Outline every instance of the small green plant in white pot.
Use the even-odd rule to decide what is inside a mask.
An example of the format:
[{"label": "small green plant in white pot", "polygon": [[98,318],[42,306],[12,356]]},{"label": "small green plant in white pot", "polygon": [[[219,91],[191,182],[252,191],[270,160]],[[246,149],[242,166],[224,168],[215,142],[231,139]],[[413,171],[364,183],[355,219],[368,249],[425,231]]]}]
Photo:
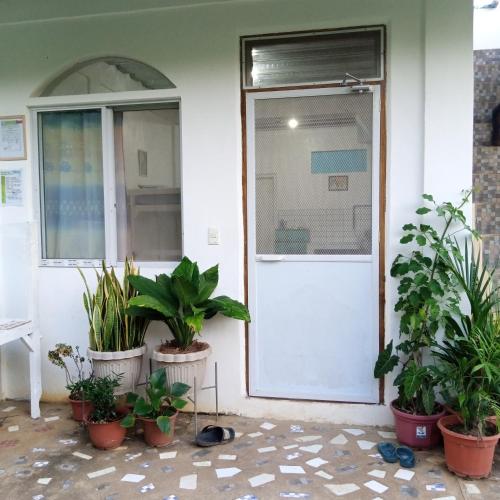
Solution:
[{"label": "small green plant in white pot", "polygon": [[113,268],[108,271],[103,260],[101,272],[96,271],[97,283],[95,294],[91,292],[87,281],[81,270],[79,270],[85,284],[86,290],[83,295],[83,300],[89,323],[89,343],[88,356],[92,361],[95,377],[101,377],[110,376],[114,374],[121,374],[120,385],[115,389],[115,394],[123,394],[133,391],[138,383],[141,371],[143,355],[146,351],[146,345],[144,339],[149,322],[149,318],[138,316],[129,316],[126,312],[128,302],[139,294],[129,280],[130,276],[137,276],[139,272],[132,262],[126,259],[124,266],[124,274],[122,283],[117,277]]},{"label": "small green plant in white pot", "polygon": [[170,275],[160,274],[153,280],[141,276],[133,275],[129,276],[129,282],[141,294],[129,300],[127,312],[130,316],[165,322],[172,335],[173,339],[156,347],[153,353],[153,359],[157,365],[166,368],[168,383],[181,382],[194,387],[194,380],[196,377],[196,386],[202,385],[207,359],[211,351],[209,344],[196,340],[202,330],[205,320],[213,317],[218,313],[231,318],[250,322],[250,317],[247,307],[241,303],[226,296],[211,297],[218,284],[218,265],[214,266],[201,273],[196,263],[185,257]]}]

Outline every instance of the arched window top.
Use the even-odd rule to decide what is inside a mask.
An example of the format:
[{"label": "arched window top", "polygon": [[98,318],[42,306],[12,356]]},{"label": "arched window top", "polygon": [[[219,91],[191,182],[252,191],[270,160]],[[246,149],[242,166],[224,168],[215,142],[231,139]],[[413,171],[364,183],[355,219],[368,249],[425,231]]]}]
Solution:
[{"label": "arched window top", "polygon": [[91,59],[76,64],[53,79],[37,94],[42,97],[53,96],[75,95],[142,90],[169,89],[176,87],[164,74],[152,67],[139,61],[122,57],[109,56]]}]

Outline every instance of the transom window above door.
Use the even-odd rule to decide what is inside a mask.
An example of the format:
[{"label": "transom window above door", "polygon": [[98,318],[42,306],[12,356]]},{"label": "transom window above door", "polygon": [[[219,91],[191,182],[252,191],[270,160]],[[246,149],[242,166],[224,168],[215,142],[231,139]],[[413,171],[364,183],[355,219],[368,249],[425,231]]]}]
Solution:
[{"label": "transom window above door", "polygon": [[374,81],[383,80],[384,70],[383,66],[384,30],[382,26],[324,31],[279,34],[242,37],[241,51],[242,77],[243,88],[266,88],[337,82],[343,81],[347,74],[352,75],[359,79]]},{"label": "transom window above door", "polygon": [[87,109],[50,110],[37,112],[38,132],[42,265],[91,265],[103,258],[112,263],[123,261],[127,255],[140,262],[155,262],[178,261],[182,256],[181,181],[180,155],[179,101],[143,106],[94,107]]}]

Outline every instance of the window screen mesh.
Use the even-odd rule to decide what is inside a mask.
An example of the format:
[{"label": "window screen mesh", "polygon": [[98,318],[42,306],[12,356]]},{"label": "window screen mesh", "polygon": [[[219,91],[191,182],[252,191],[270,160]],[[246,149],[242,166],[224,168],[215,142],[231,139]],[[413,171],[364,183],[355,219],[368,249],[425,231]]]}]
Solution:
[{"label": "window screen mesh", "polygon": [[364,31],[342,32],[281,37],[262,39],[244,39],[243,64],[245,87],[264,87],[303,83],[325,82],[342,80],[347,72],[363,79],[372,79],[381,78],[382,74],[381,68],[382,46],[380,29]]},{"label": "window screen mesh", "polygon": [[336,255],[371,254],[372,228],[371,212],[372,198],[372,94],[344,94],[255,100],[256,222],[256,254]]}]

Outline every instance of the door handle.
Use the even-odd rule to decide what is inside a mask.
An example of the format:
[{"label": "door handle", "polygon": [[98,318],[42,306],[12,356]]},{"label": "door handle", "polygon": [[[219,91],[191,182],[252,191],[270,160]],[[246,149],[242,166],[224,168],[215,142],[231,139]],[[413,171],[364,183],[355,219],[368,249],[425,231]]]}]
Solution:
[{"label": "door handle", "polygon": [[256,257],[257,262],[258,261],[265,262],[279,262],[284,260],[284,256],[280,255],[261,255]]}]

